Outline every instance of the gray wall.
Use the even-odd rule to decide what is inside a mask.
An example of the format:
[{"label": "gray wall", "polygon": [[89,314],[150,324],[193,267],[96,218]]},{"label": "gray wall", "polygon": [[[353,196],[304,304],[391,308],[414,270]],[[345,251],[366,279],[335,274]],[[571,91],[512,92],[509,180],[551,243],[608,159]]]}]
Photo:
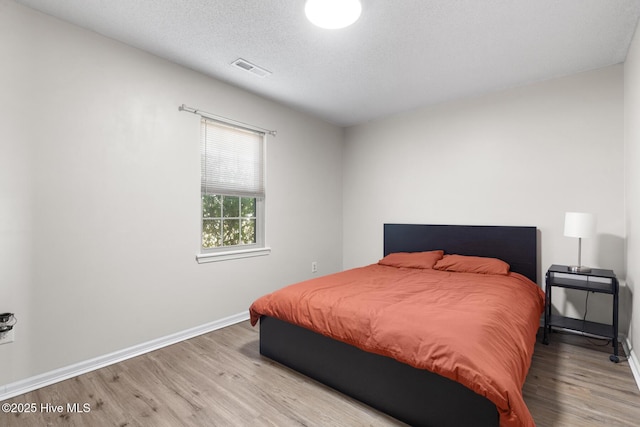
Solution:
[{"label": "gray wall", "polygon": [[[613,269],[622,277],[624,256],[623,65],[618,65],[594,71],[397,115],[348,129],[346,133],[344,164],[344,268],[376,262],[382,255],[382,224],[386,222],[415,223],[537,226],[541,236],[540,284],[550,264],[577,264],[578,239],[563,237],[565,211],[593,212],[597,217],[597,238],[583,240],[583,264]],[[581,317],[585,293],[554,293],[554,307],[563,314]],[[589,320],[611,320],[611,304],[609,296],[597,295],[589,299]]]},{"label": "gray wall", "polygon": [[[631,346],[634,350],[634,361],[636,368],[640,369],[638,358],[638,349],[635,345],[640,347],[640,188],[640,36],[639,26],[630,47],[625,65],[625,168],[626,237],[626,280],[630,291],[622,301],[624,306],[631,314],[631,324],[629,338]],[[636,380],[640,383],[640,373],[636,371]]]},{"label": "gray wall", "polygon": [[[0,0],[0,80],[3,86],[0,107],[0,310],[17,313],[16,342],[0,346],[0,384],[6,384],[246,311],[254,299],[281,286],[311,277],[310,263],[317,260],[320,274],[336,272],[342,268],[341,237],[342,206],[341,183],[342,129],[235,88],[81,28],[54,19],[6,0]],[[182,103],[227,117],[278,131],[278,136],[267,140],[267,244],[273,249],[270,256],[197,265],[195,256],[199,249],[200,209],[199,117],[177,110]]]}]

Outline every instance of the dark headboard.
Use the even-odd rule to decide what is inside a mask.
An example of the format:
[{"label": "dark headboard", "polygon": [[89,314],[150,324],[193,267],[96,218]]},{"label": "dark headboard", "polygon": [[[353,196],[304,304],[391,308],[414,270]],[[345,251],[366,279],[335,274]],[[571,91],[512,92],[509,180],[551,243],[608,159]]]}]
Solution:
[{"label": "dark headboard", "polygon": [[441,249],[450,254],[481,256],[498,258],[508,263],[513,271],[524,275],[534,282],[537,282],[537,227],[442,225],[397,224],[384,224],[384,255],[396,252],[415,252]]}]

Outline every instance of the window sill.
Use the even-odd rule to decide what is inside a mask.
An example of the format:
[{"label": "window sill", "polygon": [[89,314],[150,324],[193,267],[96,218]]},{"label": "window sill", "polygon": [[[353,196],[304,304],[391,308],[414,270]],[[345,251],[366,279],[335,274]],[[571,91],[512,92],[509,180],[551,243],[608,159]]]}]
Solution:
[{"label": "window sill", "polygon": [[196,260],[199,264],[213,262],[253,257],[269,255],[272,250],[268,247],[263,248],[239,250],[224,252],[202,253],[196,255]]}]

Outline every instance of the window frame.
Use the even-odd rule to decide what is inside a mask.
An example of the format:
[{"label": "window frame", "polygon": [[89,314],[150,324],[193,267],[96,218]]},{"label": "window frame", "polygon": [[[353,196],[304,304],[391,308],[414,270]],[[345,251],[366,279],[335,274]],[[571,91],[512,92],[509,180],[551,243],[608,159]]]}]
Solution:
[{"label": "window frame", "polygon": [[[262,168],[264,187],[264,197],[252,197],[245,194],[232,194],[228,191],[217,193],[207,193],[211,195],[216,194],[234,197],[255,199],[255,243],[223,246],[208,248],[203,247],[203,235],[204,213],[203,206],[205,193],[201,183],[199,211],[200,223],[199,246],[199,252],[196,256],[197,263],[204,263],[251,257],[262,256],[270,254],[271,250],[266,244],[266,147],[267,133],[261,130],[254,129],[246,126],[240,126],[233,121],[220,120],[219,118],[213,118],[202,115],[200,140],[206,137],[201,133],[203,132],[202,121],[216,122],[224,126],[252,132],[261,135],[262,153]],[[205,154],[201,147],[200,154],[201,162]]]},{"label": "window frame", "polygon": [[[202,223],[202,251],[210,251],[222,248],[233,248],[237,247],[250,248],[257,245],[261,246],[261,233],[257,232],[260,226],[259,219],[263,213],[262,198],[246,196],[201,193]],[[225,221],[237,222],[238,240],[242,242],[237,244],[224,244],[225,230]],[[242,231],[243,227],[242,222],[248,220],[253,222],[253,240],[244,244]],[[231,215],[226,212],[225,207],[229,198],[235,199],[233,204],[237,204],[237,215]],[[207,230],[205,224],[209,221],[216,222],[220,222],[216,235],[211,234],[211,230]],[[211,236],[216,241],[223,243],[219,246],[205,246],[205,233]],[[243,213],[243,202],[248,200],[252,207],[249,215]],[[204,216],[209,210],[213,214],[217,210],[219,211],[218,215]],[[207,200],[207,196],[213,198],[213,205]],[[236,210],[232,205],[232,211]]]}]

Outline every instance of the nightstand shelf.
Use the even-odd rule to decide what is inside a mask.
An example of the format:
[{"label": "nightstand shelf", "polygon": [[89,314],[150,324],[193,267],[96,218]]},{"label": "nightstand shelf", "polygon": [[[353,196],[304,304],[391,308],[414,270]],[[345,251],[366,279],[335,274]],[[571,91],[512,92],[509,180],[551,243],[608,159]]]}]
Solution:
[{"label": "nightstand shelf", "polygon": [[585,280],[580,280],[565,278],[553,278],[553,286],[561,287],[570,289],[585,290],[602,293],[606,293],[613,294],[611,283],[589,282],[589,286],[585,286]]},{"label": "nightstand shelf", "polygon": [[552,314],[549,324],[555,327],[585,332],[589,334],[612,339],[614,338],[612,325],[605,324],[566,317]]},{"label": "nightstand shelf", "polygon": [[[611,362],[619,362],[618,349],[618,295],[619,285],[615,274],[612,270],[598,269],[593,269],[589,272],[571,272],[568,266],[558,265],[552,265],[546,273],[546,290],[543,344],[549,344],[549,333],[554,327],[558,328],[578,331],[592,335],[611,339],[613,347],[613,353],[610,357]],[[551,296],[553,287],[558,287],[613,295],[613,311],[611,324],[600,323],[551,314]]]}]

